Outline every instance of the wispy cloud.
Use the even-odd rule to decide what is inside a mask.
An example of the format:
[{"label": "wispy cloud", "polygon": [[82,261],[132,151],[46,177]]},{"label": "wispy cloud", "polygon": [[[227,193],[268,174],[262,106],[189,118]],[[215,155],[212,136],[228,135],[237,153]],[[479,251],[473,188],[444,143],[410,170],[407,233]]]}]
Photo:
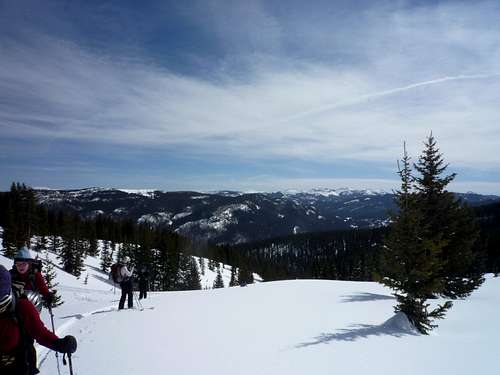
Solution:
[{"label": "wispy cloud", "polygon": [[[0,37],[0,137],[7,139],[52,139],[82,141],[89,143],[129,145],[152,150],[159,149],[183,150],[185,154],[246,160],[267,160],[275,158],[332,162],[343,160],[390,163],[399,157],[403,140],[407,140],[411,154],[417,154],[426,135],[433,130],[448,161],[458,166],[488,170],[500,167],[497,151],[500,147],[500,72],[500,28],[497,23],[500,8],[493,2],[465,3],[418,7],[393,7],[386,1],[357,12],[344,4],[341,14],[333,8],[307,10],[297,5],[289,13],[262,2],[238,3],[222,7],[219,2],[200,2],[182,15],[212,37],[218,46],[216,59],[211,57],[208,74],[187,75],[163,67],[161,62],[134,48],[120,55],[51,33],[26,30],[21,39],[6,34]],[[202,54],[195,57],[203,64]]]}]

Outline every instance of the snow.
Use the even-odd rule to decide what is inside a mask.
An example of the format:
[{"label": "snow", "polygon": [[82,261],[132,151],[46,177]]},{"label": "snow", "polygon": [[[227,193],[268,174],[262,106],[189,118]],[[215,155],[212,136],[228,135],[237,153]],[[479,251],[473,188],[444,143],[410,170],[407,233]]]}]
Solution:
[{"label": "snow", "polygon": [[[65,303],[54,310],[57,331],[60,335],[71,334],[78,338],[78,350],[73,356],[74,373],[79,375],[139,374],[296,375],[312,374],[429,375],[447,374],[462,375],[498,373],[497,337],[500,332],[500,279],[487,274],[485,284],[467,299],[455,301],[446,318],[438,322],[439,327],[428,336],[420,335],[413,330],[404,315],[393,313],[394,299],[388,289],[378,283],[317,280],[291,280],[253,284],[249,286],[185,292],[153,292],[143,303],[144,309],[116,311],[119,295],[105,280],[107,276],[98,271],[98,259],[86,258],[86,269],[79,280],[57,269],[59,289]],[[42,374],[57,374],[56,358],[52,352],[39,346],[38,350]],[[12,261],[0,255],[0,263],[9,268]],[[49,327],[50,320],[44,309],[41,317]],[[228,269],[224,267],[223,276],[226,286],[228,281]],[[68,367],[61,364],[61,374],[69,374]],[[83,282],[86,273],[90,275],[86,286]],[[432,304],[444,302],[436,299]],[[49,255],[56,262],[54,254]]]},{"label": "snow", "polygon": [[171,218],[172,214],[168,212],[154,212],[156,213],[143,215],[136,221],[139,223],[143,223],[156,224],[154,225],[165,223],[172,226],[172,222]]},{"label": "snow", "polygon": [[123,192],[124,192],[128,194],[132,194],[141,195],[150,198],[155,198],[155,191],[158,191],[154,189],[116,189]]},{"label": "snow", "polygon": [[196,230],[198,228],[202,230],[209,230],[214,233],[204,233],[209,238],[219,233],[227,231],[228,226],[238,224],[238,219],[234,214],[238,212],[248,212],[252,210],[247,204],[229,204],[231,205],[220,206],[214,213],[214,214],[207,219],[202,219],[188,222],[180,226],[176,230],[177,233],[188,233],[192,230]]},{"label": "snow", "polygon": [[211,196],[205,195],[200,195],[198,196],[192,196],[191,198],[192,200],[196,200],[208,198]]},{"label": "snow", "polygon": [[348,205],[353,203],[357,203],[361,200],[357,199],[355,199],[348,201],[344,202],[345,205]]},{"label": "snow", "polygon": [[190,216],[193,212],[192,213],[192,208],[188,206],[185,211],[179,213],[173,216],[172,219],[173,221],[178,220],[185,217]]}]

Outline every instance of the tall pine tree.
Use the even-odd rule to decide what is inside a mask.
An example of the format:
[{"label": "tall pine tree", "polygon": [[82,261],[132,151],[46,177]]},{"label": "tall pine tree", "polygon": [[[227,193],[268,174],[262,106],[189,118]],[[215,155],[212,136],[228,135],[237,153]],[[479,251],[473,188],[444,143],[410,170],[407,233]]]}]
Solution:
[{"label": "tall pine tree", "polygon": [[59,285],[55,280],[56,274],[55,268],[52,262],[50,261],[48,251],[45,251],[45,255],[43,263],[44,263],[44,275],[47,285],[49,289],[53,294],[53,299],[51,307],[53,308],[62,305],[63,303],[62,299],[55,288]]},{"label": "tall pine tree", "polygon": [[474,244],[479,235],[479,231],[472,212],[466,204],[455,197],[453,193],[446,190],[448,184],[456,177],[455,173],[443,176],[448,166],[444,161],[442,155],[437,147],[435,139],[431,133],[425,144],[425,148],[418,161],[414,166],[419,175],[415,179],[416,199],[425,221],[424,237],[430,241],[439,242],[443,245],[440,257],[442,267],[440,276],[444,283],[443,288],[438,294],[452,299],[466,297],[484,281],[478,265],[478,254],[474,253]]},{"label": "tall pine tree", "polygon": [[216,288],[224,288],[224,284],[220,270],[217,270],[217,275],[215,280],[214,281],[213,286],[214,290]]},{"label": "tall pine tree", "polygon": [[466,297],[483,282],[482,276],[475,267],[474,241],[477,237],[477,230],[469,209],[461,202],[456,199],[454,194],[446,190],[447,185],[455,178],[455,174],[442,176],[447,167],[436,145],[432,132],[425,143],[425,149],[414,167],[419,174],[415,178],[412,174],[409,157],[405,147],[402,164],[397,170],[401,180],[401,190],[395,193],[395,201],[400,211],[392,216],[391,230],[385,241],[382,256],[382,283],[394,289],[398,303],[395,309],[403,312],[420,332],[427,333],[436,326],[432,321],[443,317],[452,304],[449,300],[430,311],[426,299],[439,295],[454,298]]},{"label": "tall pine tree", "polygon": [[398,173],[401,179],[401,189],[395,192],[395,202],[399,209],[397,213],[392,214],[392,221],[391,230],[385,240],[382,254],[381,267],[383,276],[381,282],[394,290],[394,294],[397,300],[395,311],[405,313],[411,323],[422,333],[426,333],[436,326],[431,322],[435,318],[442,318],[446,310],[451,307],[451,303],[446,303],[429,312],[426,301],[429,296],[438,291],[442,290],[443,284],[439,277],[441,269],[440,259],[441,243],[431,243],[423,237],[423,228],[426,224],[412,188],[413,180],[409,157],[404,146],[404,154],[398,169]]}]

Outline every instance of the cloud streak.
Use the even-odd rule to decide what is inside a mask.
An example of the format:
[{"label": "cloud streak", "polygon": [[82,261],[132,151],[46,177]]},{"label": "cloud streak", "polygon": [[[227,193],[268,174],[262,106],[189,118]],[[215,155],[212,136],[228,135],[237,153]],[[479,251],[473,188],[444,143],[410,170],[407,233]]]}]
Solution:
[{"label": "cloud streak", "polygon": [[422,82],[415,83],[401,87],[374,93],[367,94],[356,98],[349,99],[339,103],[329,105],[303,112],[291,116],[286,120],[293,120],[337,109],[362,103],[368,100],[395,94],[410,90],[417,88],[443,83],[451,81],[470,80],[493,78],[497,78],[500,77],[500,73],[496,73],[492,74],[461,75],[452,77],[445,77]]},{"label": "cloud streak", "polygon": [[[410,153],[417,155],[425,136],[433,130],[448,161],[460,168],[476,168],[487,172],[500,167],[497,151],[500,147],[500,74],[497,67],[500,62],[500,29],[496,20],[500,10],[492,1],[469,4],[393,8],[386,1],[357,12],[344,4],[341,15],[335,7],[316,11],[293,6],[290,12],[274,9],[268,2],[256,2],[245,5],[232,5],[222,9],[218,2],[202,2],[182,14],[192,27],[207,35],[207,43],[215,46],[213,51],[203,51],[189,59],[199,62],[199,71],[191,75],[177,71],[135,46],[123,53],[91,46],[71,36],[25,29],[22,36],[3,32],[0,40],[0,138],[18,140],[26,139],[46,145],[54,140],[80,142],[90,149],[96,144],[135,148],[154,155],[159,150],[207,159],[265,163],[275,159],[291,165],[296,161],[340,164],[353,161],[361,165],[373,162],[391,167],[400,154],[402,142],[407,141]],[[165,54],[164,60],[178,59],[177,65],[181,65],[185,56]],[[160,30],[162,25],[150,25],[147,30]]]}]

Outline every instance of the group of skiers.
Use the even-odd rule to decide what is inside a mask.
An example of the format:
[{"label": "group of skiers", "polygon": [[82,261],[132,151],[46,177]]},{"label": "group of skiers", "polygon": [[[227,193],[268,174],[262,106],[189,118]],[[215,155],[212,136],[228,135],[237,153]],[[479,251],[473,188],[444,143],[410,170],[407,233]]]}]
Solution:
[{"label": "group of skiers", "polygon": [[[77,342],[74,336],[68,335],[63,338],[58,338],[52,326],[52,331],[47,328],[41,320],[39,315],[43,305],[47,307],[52,315],[52,307],[54,300],[54,292],[49,290],[41,270],[41,260],[33,259],[28,248],[24,245],[18,251],[14,259],[14,266],[8,271],[4,266],[0,265],[0,375],[31,375],[39,373],[37,366],[37,358],[34,346],[34,340],[41,345],[58,352],[70,355],[77,350]],[[122,293],[118,307],[120,311],[123,307],[128,296],[128,308],[133,308],[133,296],[134,268],[129,271],[130,258],[126,256],[111,267],[110,278],[116,283],[120,284]],[[138,271],[139,300],[147,297],[149,273],[147,267],[141,266]]]},{"label": "group of skiers", "polygon": [[30,375],[39,373],[37,366],[37,358],[34,346],[34,341],[48,348],[58,352],[70,355],[77,350],[77,342],[74,336],[68,335],[60,339],[54,332],[49,330],[41,320],[39,315],[43,304],[51,310],[54,295],[48,288],[40,269],[42,264],[31,258],[30,253],[27,247],[22,247],[15,256],[13,268],[9,271],[0,264],[0,375]]},{"label": "group of skiers", "polygon": [[[110,278],[117,284],[119,284],[121,289],[121,296],[118,308],[120,310],[124,308],[125,300],[127,301],[128,308],[133,308],[134,267],[132,270],[127,269],[130,263],[130,258],[126,255],[124,258],[111,266]],[[149,274],[148,270],[146,266],[141,266],[137,273],[138,277],[139,295],[139,300],[147,297]]]}]

